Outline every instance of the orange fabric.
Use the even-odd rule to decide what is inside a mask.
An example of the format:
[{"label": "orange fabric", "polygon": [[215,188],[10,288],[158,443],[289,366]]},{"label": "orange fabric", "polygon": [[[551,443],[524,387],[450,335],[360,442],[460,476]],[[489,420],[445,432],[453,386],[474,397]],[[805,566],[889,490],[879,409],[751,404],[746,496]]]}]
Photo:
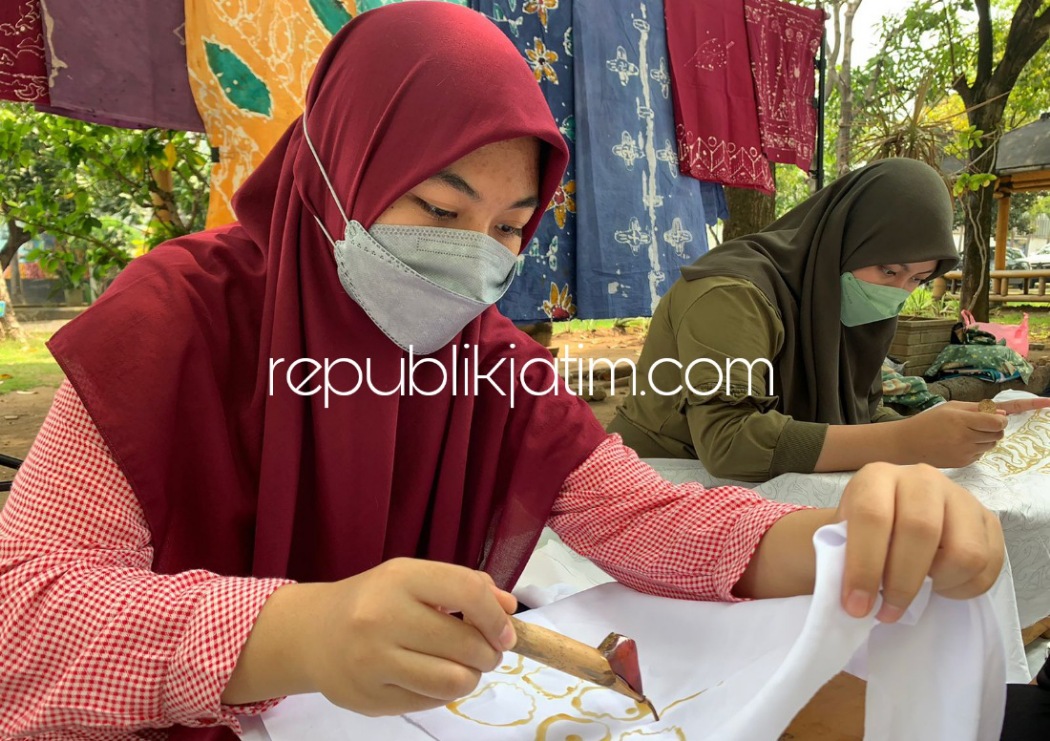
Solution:
[{"label": "orange fabric", "polygon": [[302,114],[302,104],[315,65],[337,27],[357,14],[356,0],[186,0],[187,60],[191,87],[212,147],[219,150],[219,161],[211,167],[211,190],[207,225],[208,229],[236,221],[231,205],[232,194],[259,164],[295,118]]}]

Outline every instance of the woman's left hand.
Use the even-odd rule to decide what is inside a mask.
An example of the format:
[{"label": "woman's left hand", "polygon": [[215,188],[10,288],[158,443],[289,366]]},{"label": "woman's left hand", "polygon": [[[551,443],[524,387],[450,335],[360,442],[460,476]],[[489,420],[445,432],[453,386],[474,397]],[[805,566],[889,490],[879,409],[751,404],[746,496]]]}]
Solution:
[{"label": "woman's left hand", "polygon": [[[1050,398],[1040,397],[1033,398],[1024,398],[1011,400],[1007,401],[995,402],[997,410],[1009,415],[1050,408]],[[976,408],[977,404],[972,404]]]},{"label": "woman's left hand", "polygon": [[932,578],[934,591],[947,597],[963,599],[981,595],[994,584],[1003,566],[1005,547],[999,519],[968,491],[928,465],[899,466],[876,462],[863,467],[847,485],[835,514],[835,520],[849,522],[842,600],[846,611],[857,618],[868,614],[881,587],[884,602],[877,616],[881,622],[896,622],[910,604],[928,574]]}]

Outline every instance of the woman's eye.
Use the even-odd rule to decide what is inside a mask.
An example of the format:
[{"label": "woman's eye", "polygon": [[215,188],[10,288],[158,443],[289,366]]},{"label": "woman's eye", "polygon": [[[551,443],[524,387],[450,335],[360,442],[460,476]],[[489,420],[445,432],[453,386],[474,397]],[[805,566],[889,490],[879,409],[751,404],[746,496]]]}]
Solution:
[{"label": "woman's eye", "polygon": [[894,277],[896,276],[896,272],[887,268],[883,268],[883,273],[888,277]]},{"label": "woman's eye", "polygon": [[446,220],[455,218],[458,215],[454,212],[439,208],[421,199],[417,198],[415,199],[422,210],[432,217],[439,220]]},{"label": "woman's eye", "polygon": [[506,236],[510,236],[523,237],[523,228],[515,227],[506,224],[497,226],[497,230],[502,234]]}]

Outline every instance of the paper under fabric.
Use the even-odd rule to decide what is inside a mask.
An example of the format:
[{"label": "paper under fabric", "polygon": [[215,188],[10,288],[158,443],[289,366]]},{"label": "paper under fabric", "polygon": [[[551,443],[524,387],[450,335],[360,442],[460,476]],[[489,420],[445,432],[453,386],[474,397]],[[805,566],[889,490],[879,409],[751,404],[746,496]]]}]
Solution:
[{"label": "paper under fabric", "polygon": [[[338,279],[330,245],[314,218],[335,234],[345,225],[340,210],[368,227],[400,194],[486,143],[533,135],[546,145],[539,196],[546,203],[559,183],[567,159],[563,141],[529,70],[503,34],[479,14],[449,3],[409,2],[364,13],[338,33],[318,63],[307,100],[311,138],[343,203],[333,202],[296,121],[235,197],[238,224],[170,241],[132,263],[96,304],[58,333],[49,344],[142,504],[153,538],[155,571],[170,574],[201,567],[227,575],[280,576],[312,581],[341,579],[401,555],[483,567],[505,588],[516,582],[564,480],[606,437],[584,401],[568,393],[520,397],[512,410],[506,397],[483,385],[478,395],[386,396],[363,391],[324,407],[322,398],[298,396],[279,384],[268,394],[269,358],[349,358],[370,369],[375,389],[395,388],[405,356],[345,293]],[[548,354],[491,307],[466,327],[453,343],[479,349],[479,365],[503,390],[511,387],[509,356],[521,365]],[[475,111],[471,127],[427,114],[440,106]],[[555,380],[550,366],[533,364],[526,376],[530,388],[549,388]],[[430,365],[417,371],[418,386],[433,390],[442,376]],[[208,738],[209,731],[178,729],[171,738]],[[449,368],[452,344],[431,356]],[[538,213],[523,231],[529,239],[542,215]],[[455,87],[438,85],[450,74],[460,81]]]},{"label": "paper under fabric", "polygon": [[47,71],[44,48],[43,29],[39,0],[6,0],[0,7],[0,98],[21,103],[48,103]]},{"label": "paper under fabric", "polygon": [[48,25],[46,36],[51,103],[40,110],[98,123],[131,128],[164,128],[189,131],[204,131],[189,87],[184,31],[185,13],[183,0],[125,0],[116,6],[111,0],[39,0]]}]

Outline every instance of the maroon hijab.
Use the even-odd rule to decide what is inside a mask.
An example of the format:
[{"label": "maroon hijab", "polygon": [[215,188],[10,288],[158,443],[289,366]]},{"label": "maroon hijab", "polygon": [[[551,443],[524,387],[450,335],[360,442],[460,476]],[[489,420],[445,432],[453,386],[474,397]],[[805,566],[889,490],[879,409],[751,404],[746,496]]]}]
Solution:
[{"label": "maroon hijab", "polygon": [[[484,568],[505,588],[517,579],[566,476],[588,456],[605,435],[584,402],[566,392],[534,398],[518,389],[515,404],[483,382],[477,395],[380,395],[364,386],[352,396],[332,398],[326,410],[322,393],[308,398],[291,393],[283,379],[286,366],[297,358],[368,360],[374,389],[396,388],[405,356],[341,288],[331,248],[313,215],[340,239],[345,224],[303,137],[302,120],[295,122],[235,197],[236,225],[174,240],[133,262],[95,305],[57,334],[48,345],[73,384],[144,508],[153,536],[156,570],[165,574],[200,567],[226,574],[336,581],[395,556],[413,556]],[[361,14],[334,37],[317,66],[305,106],[310,136],[349,217],[370,226],[389,204],[417,184],[481,145],[531,135],[546,143],[539,201],[548,203],[566,165],[567,150],[536,82],[515,48],[493,24],[474,11],[444,3],[410,2]],[[478,347],[481,366],[505,392],[525,362],[548,354],[491,307],[433,356],[450,368],[452,345]],[[531,389],[549,388],[555,380],[550,368],[534,363],[527,374]],[[438,387],[442,374],[430,364],[415,373],[419,388]],[[286,358],[274,376],[274,394],[269,394],[270,358]],[[353,372],[333,376],[344,389],[354,384]],[[537,213],[526,229],[526,244],[543,213]]]}]

